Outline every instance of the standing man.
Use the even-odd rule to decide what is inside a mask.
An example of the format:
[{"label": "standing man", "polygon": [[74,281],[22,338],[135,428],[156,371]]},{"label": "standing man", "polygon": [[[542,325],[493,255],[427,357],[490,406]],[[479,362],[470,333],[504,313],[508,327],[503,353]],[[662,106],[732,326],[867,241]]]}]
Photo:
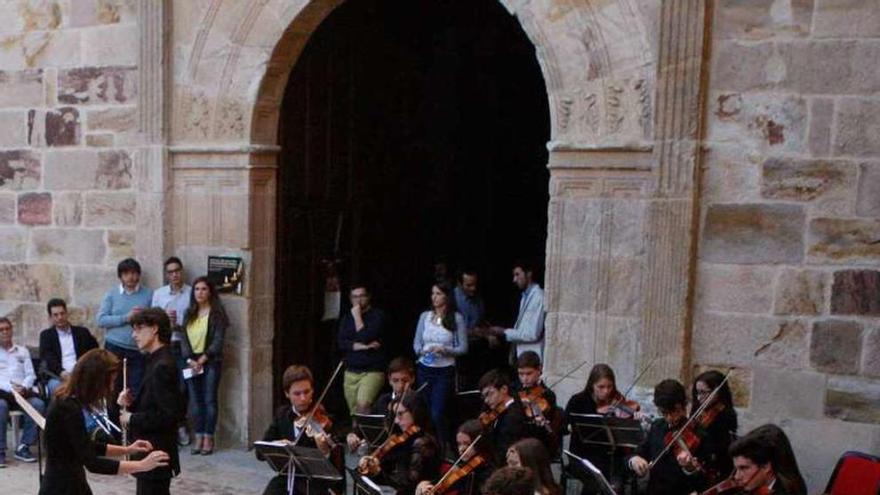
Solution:
[{"label": "standing man", "polygon": [[87,328],[70,325],[66,303],[63,299],[53,298],[47,303],[47,311],[53,327],[42,330],[39,339],[40,370],[43,375],[49,377],[47,385],[48,392],[51,397],[58,387],[72,372],[77,360],[84,354],[90,350],[98,347],[98,343]]},{"label": "standing man", "polygon": [[180,472],[179,458],[176,440],[176,429],[184,414],[183,397],[180,391],[180,373],[170,349],[171,330],[170,321],[163,310],[156,308],[147,308],[134,315],[131,320],[131,334],[140,352],[146,353],[146,364],[141,387],[134,395],[130,389],[122,390],[117,401],[118,405],[131,408],[132,411],[120,413],[121,426],[129,429],[134,440],[148,440],[154,449],[166,452],[170,458],[167,466],[137,474],[137,495],[169,495],[171,478]]},{"label": "standing man", "polygon": [[543,362],[544,324],[545,315],[544,298],[544,293],[540,286],[534,281],[536,272],[532,264],[525,261],[518,261],[514,264],[513,273],[513,283],[522,291],[517,319],[513,328],[490,327],[490,331],[495,335],[504,337],[515,346],[514,363],[518,356],[527,351],[534,351]]},{"label": "standing man", "polygon": [[[45,414],[45,403],[38,397],[34,387],[36,377],[28,348],[13,344],[13,327],[11,321],[5,317],[0,317],[0,434],[0,468],[6,467],[5,451],[6,447],[6,425],[8,421],[10,409],[18,407],[13,395],[13,390],[22,395],[40,414]],[[22,462],[33,463],[37,460],[30,451],[30,446],[37,441],[37,425],[25,414],[25,424],[20,443],[14,451],[14,457]]]},{"label": "standing man", "polygon": [[455,288],[454,293],[457,310],[463,315],[469,335],[484,318],[485,312],[484,303],[481,296],[478,293],[478,276],[476,270],[469,268],[463,270],[459,276],[458,283]]},{"label": "standing man", "polygon": [[346,370],[344,374],[344,393],[350,414],[358,413],[367,414],[384,384],[384,371],[386,364],[386,357],[383,347],[386,319],[384,312],[377,308],[372,307],[370,294],[366,284],[357,283],[352,285],[350,293],[351,307],[350,313],[341,318],[337,341],[339,349],[345,352]]},{"label": "standing man", "polygon": [[[184,369],[187,365],[181,354],[181,345],[184,317],[190,302],[192,288],[184,282],[184,275],[182,262],[178,257],[172,256],[165,260],[163,268],[167,284],[154,291],[150,306],[159,308],[166,312],[172,326],[171,350],[176,360],[179,369]],[[188,445],[190,441],[185,422],[178,429],[178,443],[183,446]],[[183,383],[181,390],[186,400],[186,387]]]},{"label": "standing man", "polygon": [[[144,358],[133,339],[130,325],[134,316],[145,309],[150,307],[152,292],[140,284],[141,268],[136,260],[128,258],[121,261],[117,267],[117,275],[120,281],[120,285],[111,289],[103,297],[97,316],[97,324],[105,330],[105,349],[118,357],[120,362],[127,358],[129,388],[137,393],[144,371]],[[115,390],[117,393],[122,390],[122,373],[117,378]]]}]

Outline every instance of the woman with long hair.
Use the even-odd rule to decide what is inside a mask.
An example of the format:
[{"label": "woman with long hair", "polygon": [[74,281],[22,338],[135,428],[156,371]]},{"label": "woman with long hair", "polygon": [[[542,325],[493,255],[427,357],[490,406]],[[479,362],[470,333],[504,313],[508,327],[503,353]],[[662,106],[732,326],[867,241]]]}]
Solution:
[{"label": "woman with long hair", "polygon": [[[693,466],[708,474],[710,478],[725,479],[733,470],[733,462],[728,450],[731,444],[736,437],[738,426],[737,414],[735,410],[729,383],[725,381],[725,375],[716,370],[709,370],[700,374],[695,378],[691,392],[691,417],[708,400],[701,418],[694,419],[695,423],[701,424],[700,429],[704,431],[701,443],[706,445],[700,448],[699,464]],[[711,393],[717,389],[713,397]],[[688,466],[682,464],[687,471]],[[710,483],[716,480],[709,480]]]},{"label": "woman with long hair", "polygon": [[198,277],[193,283],[189,305],[184,318],[184,330],[181,342],[181,355],[193,375],[186,380],[189,394],[190,416],[194,424],[195,438],[191,452],[195,454],[209,455],[213,453],[214,445],[214,433],[216,428],[218,412],[217,397],[222,366],[224,337],[229,325],[229,320],[215,287],[205,276]]},{"label": "woman with long hair", "polygon": [[422,313],[419,319],[413,345],[415,353],[418,357],[417,372],[417,385],[427,384],[424,395],[428,400],[432,422],[437,430],[438,440],[444,445],[451,440],[446,415],[447,404],[453,391],[455,372],[456,357],[465,354],[468,348],[467,331],[463,316],[456,311],[454,294],[452,285],[440,282],[433,285],[431,292],[431,309]]},{"label": "woman with long hair", "polygon": [[549,454],[542,442],[534,438],[527,438],[517,442],[508,449],[507,458],[508,467],[522,467],[529,468],[535,475],[535,493],[543,495],[560,495],[561,489],[554,479],[551,467]]},{"label": "woman with long hair", "polygon": [[[118,359],[111,353],[102,349],[94,349],[81,356],[68,380],[57,389],[46,418],[45,441],[47,452],[46,472],[39,492],[40,495],[91,495],[91,491],[86,478],[85,468],[94,473],[110,475],[139,473],[168,465],[169,457],[167,453],[154,450],[149,441],[139,440],[126,447],[92,441],[86,431],[83,410],[97,412],[105,401],[112,399],[114,382],[121,366]],[[125,456],[145,456],[135,461],[118,461],[109,458]]]}]

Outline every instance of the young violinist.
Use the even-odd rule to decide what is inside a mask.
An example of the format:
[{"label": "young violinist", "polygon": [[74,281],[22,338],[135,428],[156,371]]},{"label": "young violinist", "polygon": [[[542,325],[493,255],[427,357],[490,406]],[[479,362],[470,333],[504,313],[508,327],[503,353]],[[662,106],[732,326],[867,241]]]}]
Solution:
[{"label": "young violinist", "polygon": [[543,441],[553,456],[557,453],[561,443],[562,414],[556,403],[556,394],[542,382],[542,364],[540,356],[535,351],[526,351],[517,358],[517,371],[520,385],[517,391],[518,398],[523,405],[524,412],[528,420],[530,435]]},{"label": "young violinist", "polygon": [[[702,454],[698,460],[685,452],[681,459],[681,464],[689,471],[701,470],[709,475],[709,483],[726,478],[733,470],[733,463],[728,450],[737,433],[738,425],[737,415],[733,404],[732,395],[729,385],[725,380],[725,375],[715,370],[709,370],[697,376],[692,387],[691,396],[691,417],[695,414],[706,401],[710,401],[704,409],[703,416],[711,419],[701,421],[705,434],[701,444]],[[713,397],[712,391],[718,388]]]},{"label": "young violinist", "polygon": [[663,417],[654,421],[647,436],[635,455],[628,459],[628,465],[640,478],[650,474],[647,495],[682,495],[700,491],[710,484],[702,471],[688,471],[680,464],[684,461],[681,444],[696,444],[696,448],[690,453],[698,461],[703,458],[703,445],[693,432],[697,428],[690,428],[676,440],[675,436],[688,421],[686,392],[684,386],[676,380],[668,379],[660,382],[654,389],[654,403]]},{"label": "young violinist", "polygon": [[459,456],[458,463],[440,477],[439,482],[427,481],[420,482],[416,490],[416,495],[441,495],[454,492],[458,495],[479,495],[482,487],[494,469],[492,461],[492,454],[485,436],[481,437],[482,425],[478,419],[470,419],[459,426],[456,436],[456,445]]},{"label": "young violinist", "polygon": [[771,495],[806,495],[807,491],[804,480],[800,472],[788,436],[775,424],[767,424],[754,430],[732,444],[728,453],[733,457],[734,471],[732,478],[736,486],[744,493]]},{"label": "young violinist", "polygon": [[527,438],[517,442],[508,449],[507,456],[507,466],[512,467],[527,467],[534,473],[535,493],[541,495],[557,495],[561,494],[561,488],[555,480],[551,469],[549,452],[542,442],[535,438]]},{"label": "young violinist", "polygon": [[[314,391],[314,380],[309,368],[299,365],[292,365],[285,370],[282,379],[285,395],[291,404],[280,407],[276,413],[273,421],[267,429],[263,437],[264,441],[286,440],[299,446],[319,449],[325,456],[332,457],[337,467],[341,467],[341,452],[335,448],[335,443],[331,435],[332,423],[320,405],[312,415]],[[267,495],[281,495],[287,493],[287,476],[279,475],[270,481],[262,494]],[[325,494],[331,485],[313,481],[308,484],[309,494],[306,494],[306,483],[295,482],[295,492],[306,495],[315,494]],[[258,452],[256,458],[263,460]]]},{"label": "young violinist", "polygon": [[[617,388],[615,374],[611,367],[606,364],[597,364],[592,369],[588,377],[584,390],[572,396],[566,406],[563,418],[563,432],[571,431],[572,437],[569,447],[572,453],[593,463],[613,485],[620,489],[623,483],[622,476],[625,472],[621,455],[613,456],[607,447],[584,443],[576,429],[572,429],[573,421],[572,414],[612,414],[618,417],[632,417],[639,414],[640,407],[638,403],[626,400]],[[580,464],[575,464],[575,469],[581,468]],[[584,487],[584,492],[588,491],[589,487]]]},{"label": "young violinist", "polygon": [[[410,387],[415,381],[415,366],[411,359],[403,357],[397,357],[390,362],[387,371],[388,382],[392,390],[379,396],[372,406],[371,414],[378,415],[386,415],[386,427],[390,430],[394,424],[394,412],[393,407],[407,389],[413,392]],[[346,436],[346,441],[350,450],[354,452],[365,442],[354,431]]]},{"label": "young violinist", "polygon": [[510,380],[506,374],[499,370],[491,370],[482,376],[478,385],[487,410],[480,414],[479,419],[483,425],[485,434],[489,439],[493,447],[493,459],[497,466],[505,463],[507,449],[515,442],[528,436],[528,430],[525,415],[522,407],[511,393]]},{"label": "young violinist", "polygon": [[427,479],[436,479],[441,459],[438,441],[430,432],[430,417],[426,405],[415,394],[410,393],[404,395],[399,403],[395,405],[395,423],[401,432],[390,436],[375,452],[361,458],[358,463],[358,469],[361,474],[368,476],[378,483],[391,486],[399,493],[412,493],[419,481]]},{"label": "young violinist", "polygon": [[486,495],[535,495],[534,486],[534,474],[530,469],[522,467],[508,467],[501,467],[493,473],[484,485],[483,492]]}]

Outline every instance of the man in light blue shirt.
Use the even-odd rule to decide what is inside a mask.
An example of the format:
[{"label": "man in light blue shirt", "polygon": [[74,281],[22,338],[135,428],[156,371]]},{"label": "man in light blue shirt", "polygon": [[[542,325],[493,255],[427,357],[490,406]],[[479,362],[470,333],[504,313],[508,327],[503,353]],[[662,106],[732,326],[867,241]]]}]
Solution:
[{"label": "man in light blue shirt", "polygon": [[[141,268],[136,260],[128,258],[118,263],[117,274],[121,284],[110,289],[103,298],[97,316],[97,325],[105,329],[105,349],[117,356],[120,360],[127,359],[127,370],[128,386],[135,394],[139,389],[143,375],[145,361],[133,338],[130,323],[132,316],[151,306],[152,291],[140,284]],[[121,391],[123,375],[118,373],[115,395]]]},{"label": "man in light blue shirt", "polygon": [[535,271],[532,265],[525,261],[519,261],[514,264],[513,275],[513,282],[522,292],[519,308],[519,312],[513,328],[491,327],[490,332],[498,337],[503,336],[509,343],[514,344],[515,352],[511,357],[514,362],[518,356],[527,351],[535,351],[543,362],[545,306],[543,289],[534,280]]}]

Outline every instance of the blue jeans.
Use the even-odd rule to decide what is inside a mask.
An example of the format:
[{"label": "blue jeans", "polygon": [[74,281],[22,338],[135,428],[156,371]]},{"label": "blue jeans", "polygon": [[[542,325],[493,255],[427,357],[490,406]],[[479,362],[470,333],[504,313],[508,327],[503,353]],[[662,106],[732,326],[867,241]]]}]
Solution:
[{"label": "blue jeans", "polygon": [[201,435],[213,435],[216,428],[218,413],[217,399],[221,370],[221,362],[209,362],[204,365],[204,373],[187,380],[189,395],[190,416],[193,420],[195,433]]},{"label": "blue jeans", "polygon": [[455,371],[455,366],[451,366],[436,368],[425,366],[419,363],[417,369],[417,386],[421,387],[423,383],[427,383],[423,393],[423,397],[427,397],[432,421],[437,431],[439,441],[443,444],[450,441],[451,437],[446,413],[447,405],[453,391]]},{"label": "blue jeans", "polygon": [[[2,434],[0,434],[0,452],[5,452],[6,446],[6,435],[5,431],[6,425],[9,419],[10,403],[5,398],[0,398],[0,425],[2,425]],[[20,442],[21,443],[29,446],[37,442],[37,428],[35,423],[26,413],[24,416],[24,427]],[[40,414],[45,415],[45,404],[42,399],[35,397],[26,399]]]},{"label": "blue jeans", "polygon": [[62,381],[56,378],[50,378],[46,386],[48,395],[50,399],[54,396],[54,393],[57,389],[62,383]]}]

